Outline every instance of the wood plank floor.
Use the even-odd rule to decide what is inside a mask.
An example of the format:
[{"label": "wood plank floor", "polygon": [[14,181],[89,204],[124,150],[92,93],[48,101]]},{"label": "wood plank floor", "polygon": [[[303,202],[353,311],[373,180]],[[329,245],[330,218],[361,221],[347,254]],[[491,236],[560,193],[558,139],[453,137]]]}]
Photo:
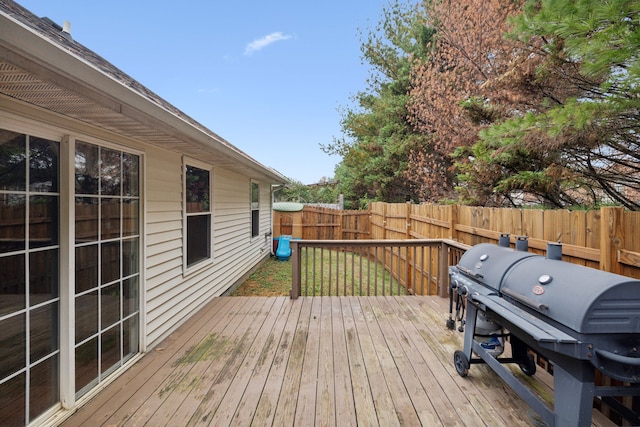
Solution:
[{"label": "wood plank floor", "polygon": [[[446,330],[447,300],[437,297],[311,297],[292,300],[285,297],[221,297],[214,300],[64,422],[64,426],[184,426],[189,425],[294,426],[536,426],[540,424],[527,406],[485,365],[473,365],[467,378],[458,377],[452,362],[453,351],[462,347],[462,333]],[[545,372],[535,375],[535,387],[541,395],[552,396],[550,378]],[[608,425],[597,412],[593,425]]]}]

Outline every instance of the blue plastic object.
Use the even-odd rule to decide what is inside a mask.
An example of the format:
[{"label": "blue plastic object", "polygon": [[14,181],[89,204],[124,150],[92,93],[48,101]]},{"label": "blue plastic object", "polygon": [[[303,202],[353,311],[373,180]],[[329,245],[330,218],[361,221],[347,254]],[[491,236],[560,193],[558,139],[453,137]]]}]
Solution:
[{"label": "blue plastic object", "polygon": [[287,261],[291,255],[290,241],[292,237],[291,235],[284,235],[280,236],[276,252],[276,258],[281,261]]}]

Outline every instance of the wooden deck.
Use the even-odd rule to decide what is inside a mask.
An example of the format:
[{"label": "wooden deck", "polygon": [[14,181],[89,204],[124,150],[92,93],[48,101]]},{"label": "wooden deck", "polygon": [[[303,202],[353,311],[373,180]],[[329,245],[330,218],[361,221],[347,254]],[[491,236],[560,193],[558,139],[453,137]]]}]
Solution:
[{"label": "wooden deck", "polygon": [[[458,377],[452,362],[453,351],[461,348],[462,334],[445,329],[448,300],[437,297],[304,297],[294,301],[284,297],[221,297],[214,300],[67,420],[64,426],[143,426],[224,425],[367,426],[535,426],[540,425],[528,407],[485,365],[473,365],[467,378]],[[539,393],[551,396],[549,375],[543,372],[534,376]],[[600,415],[595,425],[607,425]]]}]

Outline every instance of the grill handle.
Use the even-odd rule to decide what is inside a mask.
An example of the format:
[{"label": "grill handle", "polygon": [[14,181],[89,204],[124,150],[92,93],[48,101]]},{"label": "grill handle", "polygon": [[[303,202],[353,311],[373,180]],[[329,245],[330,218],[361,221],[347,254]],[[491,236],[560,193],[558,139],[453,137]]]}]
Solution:
[{"label": "grill handle", "polygon": [[457,268],[461,271],[470,276],[478,279],[482,279],[484,276],[478,273],[477,273],[470,269],[468,269],[459,265],[456,265],[456,269]]},{"label": "grill handle", "polygon": [[596,349],[595,351],[598,356],[604,359],[621,364],[628,365],[636,366],[640,366],[640,357],[634,357],[624,356],[600,349]]},{"label": "grill handle", "polygon": [[548,310],[549,306],[545,304],[540,303],[526,296],[512,290],[508,288],[502,288],[501,292],[511,297],[521,303],[531,308],[539,310],[539,311],[544,310]]}]

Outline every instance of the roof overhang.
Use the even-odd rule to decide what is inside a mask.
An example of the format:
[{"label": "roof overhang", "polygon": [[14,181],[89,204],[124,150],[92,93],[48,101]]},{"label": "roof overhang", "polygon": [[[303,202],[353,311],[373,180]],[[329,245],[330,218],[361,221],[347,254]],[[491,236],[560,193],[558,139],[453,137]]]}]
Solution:
[{"label": "roof overhang", "polygon": [[[276,171],[261,164],[225,140],[186,115],[87,49],[74,43],[46,35],[0,9],[0,93],[8,96],[142,142],[187,155],[230,170],[247,174],[273,184],[288,182],[287,178]],[[85,58],[88,53],[94,57]],[[73,46],[79,47],[75,52]]]}]

